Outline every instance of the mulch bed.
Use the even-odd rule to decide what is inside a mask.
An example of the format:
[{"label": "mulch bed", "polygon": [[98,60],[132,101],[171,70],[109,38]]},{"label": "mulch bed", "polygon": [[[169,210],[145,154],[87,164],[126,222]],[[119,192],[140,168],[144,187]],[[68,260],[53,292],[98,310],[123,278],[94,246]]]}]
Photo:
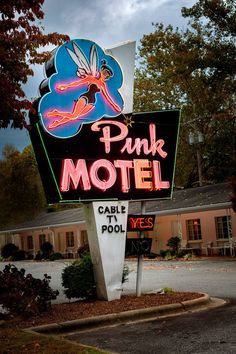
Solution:
[{"label": "mulch bed", "polygon": [[51,310],[40,315],[26,319],[22,318],[6,318],[6,322],[10,325],[14,325],[20,328],[24,328],[53,323],[58,323],[73,320],[101,315],[123,312],[124,311],[139,309],[162,305],[175,303],[195,299],[203,296],[202,294],[190,292],[175,292],[172,294],[148,294],[137,297],[135,295],[123,296],[120,300],[106,301],[99,300],[91,301],[82,301],[53,305]]}]

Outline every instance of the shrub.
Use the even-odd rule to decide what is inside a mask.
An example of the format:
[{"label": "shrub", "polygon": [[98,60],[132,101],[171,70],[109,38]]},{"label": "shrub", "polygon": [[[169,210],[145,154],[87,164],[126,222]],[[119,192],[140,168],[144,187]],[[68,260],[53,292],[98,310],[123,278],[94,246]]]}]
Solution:
[{"label": "shrub", "polygon": [[[62,284],[65,289],[64,292],[68,299],[74,298],[83,299],[94,299],[97,297],[96,292],[96,285],[94,277],[93,266],[90,255],[89,253],[84,253],[81,259],[73,262],[73,263],[65,268],[62,273]],[[129,269],[127,265],[125,265],[123,271],[122,280],[122,284],[128,280]]]},{"label": "shrub", "polygon": [[164,258],[166,259],[164,260],[171,260],[176,258],[175,252],[174,252],[170,250],[169,249],[166,253]]},{"label": "shrub", "polygon": [[172,288],[168,287],[164,287],[163,290],[164,294],[174,294],[174,290]]},{"label": "shrub", "polygon": [[41,254],[42,252],[41,259],[49,259],[49,258],[53,251],[53,245],[49,242],[47,241],[43,243],[40,249],[41,249]]},{"label": "shrub", "polygon": [[192,254],[190,253],[185,254],[183,257],[186,261],[187,260],[192,259]]},{"label": "shrub", "polygon": [[166,258],[165,257],[168,251],[166,250],[160,250],[160,255],[162,258]]},{"label": "shrub", "polygon": [[52,290],[49,284],[51,278],[45,274],[43,280],[34,278],[31,274],[25,274],[25,269],[19,269],[15,266],[9,263],[0,273],[0,304],[12,314],[15,315],[23,315],[28,317],[32,315],[36,315],[51,308],[51,300],[55,299],[59,293],[56,289],[56,291]]},{"label": "shrub", "polygon": [[26,258],[26,252],[23,250],[17,250],[13,253],[12,260],[14,261],[18,261],[25,260]]},{"label": "shrub", "polygon": [[172,250],[161,250],[160,252],[160,256],[166,260],[170,260],[176,258],[176,255],[174,251]]},{"label": "shrub", "polygon": [[179,253],[178,256],[178,257],[182,258],[190,252],[187,250],[182,249]]},{"label": "shrub", "polygon": [[157,256],[157,254],[155,253],[151,252],[146,256],[150,259],[155,259]]},{"label": "shrub", "polygon": [[62,284],[65,289],[64,293],[69,299],[74,298],[88,299],[92,299],[96,298],[96,288],[93,271],[93,267],[90,255],[85,253],[81,259],[81,260],[74,262],[63,270],[62,275]]},{"label": "shrub", "polygon": [[41,260],[42,259],[42,255],[40,251],[38,251],[37,254],[36,254],[34,259],[37,261],[37,260]]},{"label": "shrub", "polygon": [[54,252],[56,253],[51,254],[49,258],[50,261],[56,261],[54,260],[64,259],[63,255],[59,252]]},{"label": "shrub", "polygon": [[16,245],[12,243],[9,243],[7,244],[2,247],[1,254],[4,259],[6,259],[13,256],[14,252],[18,251],[19,249]]},{"label": "shrub", "polygon": [[167,243],[167,246],[173,251],[175,255],[178,255],[178,253],[180,245],[181,240],[178,236],[174,236],[170,238]]},{"label": "shrub", "polygon": [[89,252],[89,246],[87,243],[86,245],[79,247],[77,252],[80,258],[81,258]]},{"label": "shrub", "polygon": [[32,253],[28,253],[27,256],[28,261],[29,260],[33,260],[34,259],[34,255]]}]

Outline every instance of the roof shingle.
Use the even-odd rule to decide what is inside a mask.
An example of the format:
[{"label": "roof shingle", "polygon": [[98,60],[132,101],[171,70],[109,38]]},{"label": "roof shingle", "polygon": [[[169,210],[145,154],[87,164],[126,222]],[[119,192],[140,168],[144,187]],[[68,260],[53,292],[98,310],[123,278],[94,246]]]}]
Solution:
[{"label": "roof shingle", "polygon": [[[227,183],[220,183],[222,184],[211,185],[174,191],[172,200],[159,200],[147,201],[145,207],[146,213],[164,213],[169,214],[179,209],[180,211],[189,209],[193,210],[195,208],[199,210],[201,208],[205,209],[220,205],[230,205],[231,191],[230,185]],[[73,209],[69,209],[61,211],[48,213],[44,212],[38,215],[35,219],[10,227],[0,230],[0,233],[9,232],[16,232],[22,230],[36,229],[43,228],[69,225],[82,223],[84,220],[83,207]],[[129,202],[129,213],[134,214],[140,214],[141,210],[141,202]]]}]

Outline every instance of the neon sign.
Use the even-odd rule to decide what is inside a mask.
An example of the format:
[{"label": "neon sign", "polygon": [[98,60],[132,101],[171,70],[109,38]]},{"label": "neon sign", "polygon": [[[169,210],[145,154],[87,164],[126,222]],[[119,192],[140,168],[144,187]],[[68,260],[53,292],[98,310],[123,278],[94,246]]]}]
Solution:
[{"label": "neon sign", "polygon": [[40,100],[38,110],[42,125],[47,133],[55,137],[60,138],[68,138],[78,134],[84,124],[88,124],[96,121],[104,117],[115,117],[122,112],[124,105],[124,101],[119,91],[123,83],[123,75],[119,64],[114,57],[105,53],[105,51],[94,42],[87,40],[77,39],[63,45],[57,49],[50,63],[45,66],[45,70],[47,78],[40,84],[40,91],[42,95]]},{"label": "neon sign", "polygon": [[127,231],[131,232],[132,231],[152,231],[154,227],[155,221],[155,215],[146,215],[145,213],[145,216],[141,215],[128,215],[127,226]]},{"label": "neon sign", "polygon": [[[120,173],[121,186],[120,186],[122,193],[128,193],[130,189],[130,170],[133,170],[136,189],[143,189],[154,190],[169,189],[170,185],[169,181],[162,181],[161,176],[161,168],[160,161],[155,160],[151,161],[147,159],[119,160],[110,161],[106,159],[98,159],[91,164],[89,172],[85,159],[78,159],[75,164],[72,159],[65,159],[62,163],[62,175],[60,185],[60,190],[64,192],[70,190],[70,183],[73,190],[79,187],[84,190],[90,190],[92,185],[101,190],[105,191],[110,188],[116,183],[117,177],[117,173]],[[121,155],[126,152],[130,155],[136,153],[139,157],[143,149],[144,155],[152,154],[153,155],[158,154],[163,158],[167,158],[167,153],[162,149],[165,143],[163,139],[156,140],[156,129],[153,123],[149,124],[150,140],[150,147],[147,139],[136,138],[132,148],[133,138],[126,138],[128,133],[128,128],[122,122],[106,120],[95,123],[91,126],[91,131],[100,132],[100,126],[105,125],[102,130],[103,136],[99,138],[99,142],[104,143],[106,155],[111,152],[111,143],[126,140],[124,145],[120,151]],[[119,134],[111,137],[111,126],[114,125],[120,129]],[[105,173],[107,178],[99,179],[99,172],[102,168]]]},{"label": "neon sign", "polygon": [[[95,200],[142,200],[166,198],[171,198],[173,183],[179,121],[179,110],[163,111],[135,114],[132,115],[132,124],[127,124],[127,117],[120,115],[113,119],[105,117],[95,122],[83,125],[80,131],[76,136],[66,139],[55,139],[51,134],[47,134],[44,129],[39,123],[31,128],[31,136],[39,166],[42,170],[42,179],[49,203],[62,202],[75,202]],[[48,171],[45,170],[45,166],[49,166]]]},{"label": "neon sign", "polygon": [[[127,112],[125,87],[130,87],[130,77],[125,67],[123,71],[117,60],[94,42],[88,40],[76,39],[61,46],[55,51],[52,57],[45,65],[46,78],[40,85],[41,96],[38,101],[37,112],[39,116],[30,118],[31,122],[30,136],[37,160],[48,203],[60,203],[99,200],[143,200],[165,198],[170,198],[172,193],[180,113],[179,110],[162,111],[132,114],[132,112]],[[131,108],[129,95],[128,102]]]},{"label": "neon sign", "polygon": [[129,256],[145,255],[149,255],[151,251],[152,239],[150,238],[141,238],[143,239],[137,238],[127,238],[126,242],[126,246],[125,253],[126,257]]}]

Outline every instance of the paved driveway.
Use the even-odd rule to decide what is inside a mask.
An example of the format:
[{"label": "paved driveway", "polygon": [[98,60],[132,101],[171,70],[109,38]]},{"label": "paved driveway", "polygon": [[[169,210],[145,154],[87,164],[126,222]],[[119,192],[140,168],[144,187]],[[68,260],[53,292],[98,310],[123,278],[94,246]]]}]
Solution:
[{"label": "paved driveway", "polygon": [[66,336],[66,339],[72,340],[90,346],[95,346],[109,353],[130,354],[229,354],[236,354],[236,339],[235,335],[236,329],[236,301],[234,300],[225,306],[209,310],[168,318],[161,318],[152,321],[140,323],[122,324],[114,326],[76,333],[76,331]]},{"label": "paved driveway", "polygon": [[[196,261],[187,261],[183,262],[175,261],[144,261],[142,275],[142,293],[158,290],[164,287],[170,287],[177,291],[190,291],[205,292],[212,296],[221,297],[236,298],[236,260],[223,260],[217,261],[212,260]],[[68,301],[64,295],[61,283],[61,274],[63,270],[70,262],[68,261],[42,262],[22,261],[15,263],[18,268],[24,268],[36,278],[42,278],[45,273],[52,277],[50,284],[53,289],[58,289],[60,293],[55,303]],[[129,261],[128,264],[130,271],[128,282],[124,284],[124,294],[136,293],[137,261]],[[3,269],[6,263],[0,261],[0,269]]]},{"label": "paved driveway", "polygon": [[[142,289],[144,293],[155,289],[159,289],[165,287],[170,287],[177,291],[190,291],[205,292],[212,296],[219,297],[223,297],[236,298],[236,259],[230,260],[222,260],[216,261],[212,260],[196,261],[181,261],[149,262],[144,262],[143,266],[142,283]],[[136,263],[132,261],[129,265],[131,272],[129,276],[129,281],[124,288],[126,293],[130,293],[135,289],[136,273]]]}]

